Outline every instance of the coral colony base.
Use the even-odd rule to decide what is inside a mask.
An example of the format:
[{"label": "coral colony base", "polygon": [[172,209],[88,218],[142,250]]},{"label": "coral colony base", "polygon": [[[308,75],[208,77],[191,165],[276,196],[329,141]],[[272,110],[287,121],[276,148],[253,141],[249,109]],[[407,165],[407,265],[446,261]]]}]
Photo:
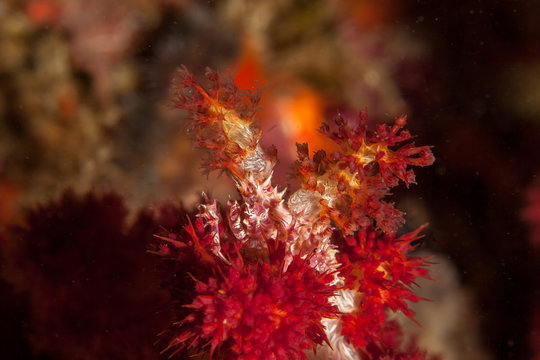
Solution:
[{"label": "coral colony base", "polygon": [[390,319],[393,312],[401,312],[413,320],[413,313],[406,303],[422,300],[410,289],[417,277],[429,278],[426,258],[407,256],[423,227],[399,237],[395,233],[404,223],[403,214],[385,199],[400,181],[408,185],[415,183],[414,173],[408,166],[429,166],[435,161],[429,146],[415,146],[409,132],[404,129],[406,117],[397,118],[393,125],[377,125],[375,132],[368,129],[365,110],[353,123],[337,116],[333,124],[323,124],[320,130],[339,146],[339,151],[329,154],[319,150],[310,156],[307,144],[298,144],[298,158],[292,169],[302,188],[288,196],[272,184],[272,172],[277,160],[276,147],[265,149],[260,145],[261,131],[254,119],[260,94],[239,90],[231,78],[222,79],[215,71],[207,70],[208,86],[204,87],[183,67],[173,82],[173,102],[176,107],[187,111],[190,115],[189,130],[197,145],[208,150],[205,171],[221,170],[232,176],[241,195],[241,201],[230,200],[224,210],[204,195],[197,217],[189,219],[183,233],[162,236],[154,252],[176,268],[167,285],[177,304],[177,320],[170,327],[171,339],[164,353],[225,359],[427,359],[427,355],[411,342],[404,344],[398,323]]}]

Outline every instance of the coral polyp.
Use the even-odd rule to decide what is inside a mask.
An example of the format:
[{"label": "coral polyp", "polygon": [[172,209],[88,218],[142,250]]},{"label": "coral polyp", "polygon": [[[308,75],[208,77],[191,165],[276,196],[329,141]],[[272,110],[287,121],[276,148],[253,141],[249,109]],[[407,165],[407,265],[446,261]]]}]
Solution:
[{"label": "coral polyp", "polygon": [[397,236],[397,232],[404,222],[403,214],[385,199],[400,181],[408,186],[416,182],[411,166],[430,166],[434,159],[429,146],[415,146],[409,132],[405,130],[405,117],[397,118],[393,125],[378,125],[375,130],[368,129],[365,110],[352,122],[339,116],[335,119],[336,130],[324,123],[320,130],[338,145],[339,151],[328,155],[321,150],[310,155],[307,144],[298,144],[298,159],[293,166],[293,172],[300,184],[300,189],[287,196],[272,183],[273,168],[278,158],[275,147],[264,149],[260,142],[262,134],[255,120],[259,94],[238,89],[231,78],[221,78],[215,71],[207,70],[209,86],[204,87],[183,67],[174,82],[172,103],[189,113],[189,128],[197,146],[207,149],[206,172],[219,169],[233,177],[241,197],[240,201],[229,201],[225,208],[204,197],[196,219],[189,218],[183,232],[161,236],[154,252],[175,265],[172,279],[167,282],[176,305],[177,318],[170,327],[171,338],[165,351],[171,354],[184,353],[227,359],[306,359],[319,353],[329,359],[354,359],[427,358],[426,354],[411,345],[403,350],[399,325],[388,317],[391,312],[400,312],[413,319],[414,313],[406,303],[422,300],[411,289],[417,277],[429,278],[426,259],[407,255],[414,247],[411,243],[418,239],[421,228],[411,233]]},{"label": "coral polyp", "polygon": [[186,328],[172,341],[179,344],[189,344],[188,347],[202,348],[209,347],[211,356],[217,348],[220,356],[233,359],[302,359],[306,358],[304,350],[328,341],[320,319],[334,317],[337,311],[328,300],[334,293],[334,288],[330,283],[334,277],[328,274],[320,274],[308,264],[308,260],[295,257],[285,270],[282,262],[244,264],[240,261],[236,261],[230,266],[224,266],[218,277],[211,277],[204,281],[195,279],[195,289],[196,297],[191,304],[184,306],[193,310],[182,322],[180,328]]}]

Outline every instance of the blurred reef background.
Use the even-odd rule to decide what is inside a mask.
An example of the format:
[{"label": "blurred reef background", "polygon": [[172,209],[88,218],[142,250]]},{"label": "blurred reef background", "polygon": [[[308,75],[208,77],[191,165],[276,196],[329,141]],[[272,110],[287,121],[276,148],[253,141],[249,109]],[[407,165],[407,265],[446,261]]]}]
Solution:
[{"label": "blurred reef background", "polygon": [[222,202],[237,195],[227,176],[202,176],[198,163],[203,155],[193,147],[182,122],[183,112],[173,109],[168,98],[170,80],[181,63],[200,76],[207,66],[233,76],[240,87],[263,89],[259,119],[266,145],[276,144],[280,160],[275,181],[294,189],[288,170],[296,154],[295,142],[310,142],[310,150],[331,149],[333,145],[316,132],[321,122],[341,113],[348,117],[367,107],[370,118],[383,123],[407,113],[410,132],[418,135],[418,143],[434,145],[435,166],[417,170],[417,185],[395,194],[400,209],[407,211],[407,231],[429,221],[430,225],[419,252],[435,255],[433,275],[439,282],[422,282],[419,294],[435,301],[414,306],[422,328],[404,320],[410,335],[418,337],[420,345],[447,359],[540,359],[540,138],[540,1],[504,1],[280,0],[91,0],[3,0],[0,4],[0,314],[0,358],[5,359],[159,359],[162,346],[157,335],[167,325],[166,294],[162,293],[147,244],[164,227],[180,226],[174,217],[192,209],[204,190]]}]

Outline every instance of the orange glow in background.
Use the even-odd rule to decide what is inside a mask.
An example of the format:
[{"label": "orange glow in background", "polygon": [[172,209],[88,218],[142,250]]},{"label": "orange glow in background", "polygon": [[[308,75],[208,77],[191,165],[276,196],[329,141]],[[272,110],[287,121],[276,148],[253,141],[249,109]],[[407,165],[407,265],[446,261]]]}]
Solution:
[{"label": "orange glow in background", "polygon": [[35,24],[39,26],[51,23],[59,16],[60,11],[60,6],[56,3],[50,0],[31,0],[26,6],[26,12],[29,19]]},{"label": "orange glow in background", "polygon": [[399,11],[399,6],[398,2],[387,0],[380,0],[376,1],[366,0],[338,0],[338,3],[341,8],[343,14],[348,17],[353,19],[358,24],[370,28],[384,25],[390,22],[394,18]]},{"label": "orange glow in background", "polygon": [[[333,142],[317,131],[325,119],[324,114],[327,105],[322,96],[314,89],[304,84],[298,79],[291,79],[289,74],[276,74],[270,81],[266,74],[266,70],[253,46],[249,46],[249,41],[245,41],[236,64],[231,67],[236,70],[235,83],[242,89],[265,89],[260,104],[261,109],[258,114],[264,129],[271,127],[275,124],[281,135],[285,140],[276,145],[282,154],[290,158],[296,158],[296,143],[310,142],[310,151],[316,151],[322,149],[330,152],[338,148]],[[282,90],[286,85],[287,91]]]},{"label": "orange glow in background", "polygon": [[326,105],[322,97],[316,91],[305,86],[297,86],[292,92],[287,95],[276,97],[273,105],[276,110],[279,128],[286,138],[290,140],[292,155],[295,156],[296,152],[296,143],[309,143],[310,151],[316,151],[322,149],[331,152],[337,148],[335,144],[318,131],[321,124],[325,119],[324,112]]}]

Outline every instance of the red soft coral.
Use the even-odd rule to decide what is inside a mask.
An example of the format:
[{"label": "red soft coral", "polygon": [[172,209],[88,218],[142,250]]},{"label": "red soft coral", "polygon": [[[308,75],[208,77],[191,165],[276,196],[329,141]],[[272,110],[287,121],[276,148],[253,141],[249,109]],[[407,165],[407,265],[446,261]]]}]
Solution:
[{"label": "red soft coral", "polygon": [[[334,278],[332,273],[319,273],[309,265],[309,258],[294,257],[289,265],[285,265],[285,250],[283,244],[268,240],[269,256],[268,262],[245,262],[241,255],[230,261],[230,265],[220,258],[207,252],[212,259],[210,269],[214,275],[208,276],[207,269],[196,270],[205,280],[199,279],[193,275],[195,297],[191,303],[183,306],[188,309],[188,314],[179,324],[179,329],[167,348],[177,351],[187,348],[193,351],[209,350],[211,355],[217,351],[224,359],[306,359],[304,351],[328,340],[320,320],[336,316],[337,309],[329,303],[329,298],[334,295],[335,287],[330,284]],[[188,240],[186,249],[200,246]],[[188,225],[187,233],[194,234],[194,228]],[[175,274],[182,278],[187,274]]]},{"label": "red soft coral", "polygon": [[338,126],[338,131],[331,131],[329,124],[323,124],[321,131],[342,147],[340,160],[350,166],[368,173],[376,163],[387,186],[392,187],[397,185],[400,179],[408,185],[415,182],[415,177],[412,170],[407,170],[407,165],[422,166],[432,165],[434,158],[429,146],[415,147],[413,142],[396,149],[392,148],[403,142],[413,138],[407,130],[402,130],[406,123],[406,118],[403,116],[396,119],[393,125],[379,124],[376,131],[372,132],[367,129],[367,111],[360,112],[359,123],[354,127],[340,116],[334,121]]},{"label": "red soft coral", "polygon": [[[51,201],[27,211],[23,219],[25,225],[7,228],[5,246],[1,248],[3,277],[25,296],[29,307],[28,334],[35,352],[43,351],[58,359],[120,359],[133,358],[148,360],[158,359],[159,355],[153,345],[156,333],[166,326],[168,320],[167,311],[155,312],[167,300],[167,293],[160,288],[152,260],[145,255],[148,238],[159,229],[162,218],[146,212],[138,214],[129,227],[126,220],[127,210],[121,197],[115,194],[100,195],[93,193],[79,195],[67,190],[58,200]],[[184,212],[178,207],[175,211],[175,218]]]},{"label": "red soft coral", "polygon": [[345,286],[358,292],[358,306],[355,312],[342,316],[343,328],[342,332],[354,346],[364,349],[371,342],[380,343],[381,333],[387,325],[385,314],[386,310],[400,311],[412,319],[414,314],[405,301],[418,302],[421,298],[413,293],[410,287],[417,277],[429,278],[425,267],[428,263],[425,258],[406,256],[413,248],[411,242],[419,238],[418,234],[423,227],[415,231],[397,238],[393,235],[384,234],[371,228],[360,231],[357,237],[347,237],[341,242],[339,259],[342,264],[341,274],[345,280]]},{"label": "red soft coral", "polygon": [[417,276],[426,277],[425,259],[406,256],[421,229],[400,237],[394,235],[404,222],[403,214],[385,199],[401,179],[407,186],[415,181],[410,165],[429,165],[434,161],[429,147],[415,147],[413,143],[400,145],[413,137],[403,129],[405,118],[398,118],[393,126],[379,125],[374,133],[367,129],[365,112],[361,113],[359,122],[355,127],[340,117],[336,120],[337,130],[332,132],[327,124],[321,131],[341,146],[340,151],[329,155],[320,150],[310,158],[307,144],[298,145],[298,157],[293,170],[303,187],[287,197],[272,184],[272,172],[276,159],[276,150],[266,151],[259,146],[260,132],[253,119],[254,100],[243,95],[229,80],[221,81],[215,72],[206,73],[212,85],[206,90],[184,69],[174,99],[176,106],[191,112],[190,127],[195,133],[197,144],[208,149],[211,157],[207,169],[224,168],[233,176],[241,196],[241,201],[230,201],[226,212],[221,212],[215,202],[202,204],[198,219],[192,224],[190,220],[182,236],[161,237],[168,243],[153,251],[176,263],[174,275],[168,283],[174,300],[178,300],[177,317],[181,321],[171,328],[174,334],[168,350],[215,355],[225,359],[306,359],[305,350],[326,342],[321,351],[334,358],[355,359],[360,356],[365,359],[414,358],[414,352],[402,353],[398,351],[401,339],[399,326],[385,317],[389,311],[400,311],[412,318],[413,313],[405,301],[419,301],[410,288]]},{"label": "red soft coral", "polygon": [[295,163],[293,171],[304,189],[319,193],[323,199],[322,204],[326,210],[324,214],[334,221],[339,228],[347,235],[374,223],[381,230],[388,233],[395,233],[404,222],[403,213],[394,208],[393,204],[383,200],[390,193],[389,189],[397,185],[401,179],[407,186],[416,181],[413,171],[407,168],[409,165],[420,166],[432,165],[434,159],[429,146],[415,147],[413,142],[396,149],[399,144],[412,138],[408,131],[402,129],[406,122],[404,117],[397,118],[393,126],[378,125],[375,132],[368,130],[366,125],[367,113],[363,110],[355,127],[339,115],[335,120],[338,129],[333,132],[328,124],[323,124],[321,131],[340,146],[341,150],[328,155],[323,151],[318,151],[310,160],[307,144],[298,145],[298,159]]}]

